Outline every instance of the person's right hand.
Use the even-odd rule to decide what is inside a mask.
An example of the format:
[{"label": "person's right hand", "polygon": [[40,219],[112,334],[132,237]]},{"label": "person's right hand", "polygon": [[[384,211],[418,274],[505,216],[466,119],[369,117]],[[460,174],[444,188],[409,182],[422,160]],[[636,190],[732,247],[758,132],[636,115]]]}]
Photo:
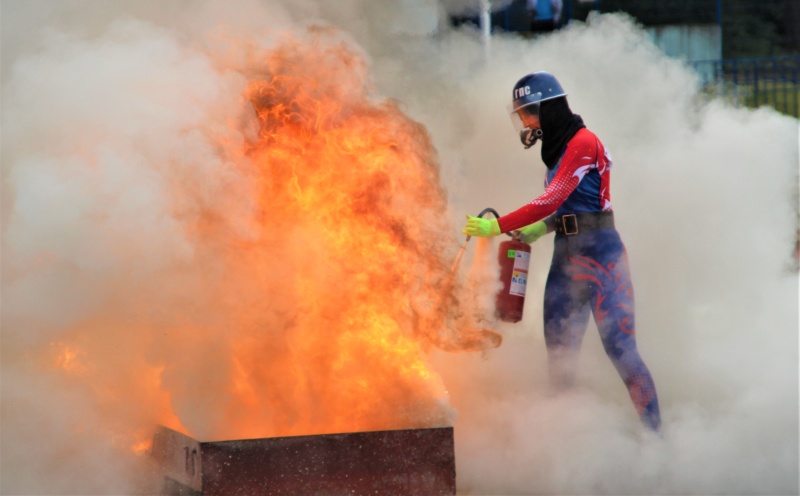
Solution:
[{"label": "person's right hand", "polygon": [[519,229],[520,235],[520,239],[524,242],[530,244],[534,242],[547,233],[547,226],[543,221],[539,221]]},{"label": "person's right hand", "polygon": [[497,236],[501,234],[498,221],[497,219],[486,219],[479,217],[471,216],[467,215],[467,222],[465,227],[461,233],[465,234],[469,236],[488,237]]}]

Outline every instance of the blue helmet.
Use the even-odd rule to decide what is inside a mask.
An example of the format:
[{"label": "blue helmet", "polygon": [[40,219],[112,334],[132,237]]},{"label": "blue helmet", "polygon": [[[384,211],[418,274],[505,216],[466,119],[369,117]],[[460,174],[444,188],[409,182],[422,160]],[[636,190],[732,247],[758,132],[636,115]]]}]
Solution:
[{"label": "blue helmet", "polygon": [[555,77],[548,72],[540,71],[523,77],[514,86],[512,101],[508,108],[511,119],[520,136],[521,141],[525,148],[530,148],[542,135],[542,129],[530,129],[526,127],[520,115],[520,111],[538,117],[540,108],[540,102],[566,96],[565,92]]},{"label": "blue helmet", "polygon": [[540,71],[523,77],[514,86],[512,103],[510,108],[510,112],[516,112],[522,108],[526,108],[544,101],[560,97],[567,96],[565,92],[556,78],[551,74],[544,71]]}]

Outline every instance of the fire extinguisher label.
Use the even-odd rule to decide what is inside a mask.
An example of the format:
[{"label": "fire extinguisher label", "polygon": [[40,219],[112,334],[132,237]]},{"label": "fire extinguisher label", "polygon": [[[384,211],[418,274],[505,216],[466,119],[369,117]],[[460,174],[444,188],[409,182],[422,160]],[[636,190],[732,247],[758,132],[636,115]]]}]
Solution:
[{"label": "fire extinguisher label", "polygon": [[513,273],[509,290],[509,294],[512,295],[524,297],[525,295],[527,279],[527,273],[525,272],[515,270]]},{"label": "fire extinguisher label", "polygon": [[530,260],[530,253],[522,251],[516,251],[514,263],[513,270],[518,271],[516,270],[528,271]]}]

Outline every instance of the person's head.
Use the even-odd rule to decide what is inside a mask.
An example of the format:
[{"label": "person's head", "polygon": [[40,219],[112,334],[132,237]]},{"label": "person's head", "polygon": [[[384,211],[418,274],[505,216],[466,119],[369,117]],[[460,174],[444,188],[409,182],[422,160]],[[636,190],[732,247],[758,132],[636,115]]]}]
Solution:
[{"label": "person's head", "polygon": [[537,140],[543,136],[541,121],[541,107],[543,102],[567,96],[557,79],[552,74],[542,71],[524,76],[516,83],[513,90],[512,102],[509,106],[509,112],[513,122],[519,134],[521,141],[526,148],[533,146]]}]

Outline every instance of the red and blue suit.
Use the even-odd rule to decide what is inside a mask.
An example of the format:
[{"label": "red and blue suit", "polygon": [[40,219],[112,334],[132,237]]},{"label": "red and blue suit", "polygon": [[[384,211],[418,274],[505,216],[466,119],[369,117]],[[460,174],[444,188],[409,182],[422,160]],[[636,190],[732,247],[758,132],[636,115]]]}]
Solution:
[{"label": "red and blue suit", "polygon": [[[501,232],[508,232],[546,218],[549,231],[554,224],[562,226],[555,235],[553,256],[544,294],[544,330],[551,383],[558,388],[571,386],[574,381],[577,358],[591,313],[594,317],[605,351],[625,384],[635,407],[645,425],[656,431],[661,426],[657,394],[652,376],[637,350],[635,335],[634,293],[626,251],[611,216],[610,181],[611,158],[598,137],[584,127],[570,139],[560,160],[547,174],[544,193],[530,203],[498,220]],[[591,225],[580,220],[601,217],[613,221]],[[563,223],[572,216],[578,220],[572,227]]]}]

